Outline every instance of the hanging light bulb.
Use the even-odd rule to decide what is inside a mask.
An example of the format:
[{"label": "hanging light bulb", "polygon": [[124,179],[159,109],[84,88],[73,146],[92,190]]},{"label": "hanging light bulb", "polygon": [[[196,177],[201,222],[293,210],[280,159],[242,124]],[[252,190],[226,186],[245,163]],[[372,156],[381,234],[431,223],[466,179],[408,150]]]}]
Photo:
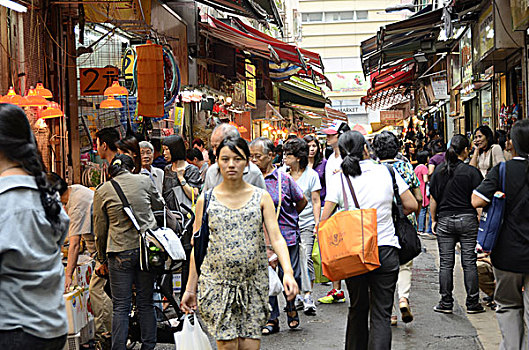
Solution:
[{"label": "hanging light bulb", "polygon": [[8,103],[16,105],[20,105],[21,101],[22,101],[23,97],[15,93],[13,86],[12,88],[11,86],[6,96],[0,98],[0,103]]},{"label": "hanging light bulb", "polygon": [[53,96],[52,92],[48,89],[44,88],[43,84],[41,83],[37,83],[35,90],[36,94],[44,98],[52,98]]},{"label": "hanging light bulb", "polygon": [[128,90],[124,87],[120,86],[119,81],[115,80],[110,87],[106,88],[104,91],[104,96],[118,96],[122,95],[127,96],[128,94]]},{"label": "hanging light bulb", "polygon": [[100,107],[102,109],[122,108],[123,108],[123,104],[118,100],[115,99],[114,96],[108,96],[107,99],[101,102]]},{"label": "hanging light bulb", "polygon": [[44,97],[38,96],[35,90],[35,89],[30,88],[28,92],[27,96],[23,97],[19,105],[22,107],[44,107],[48,105],[49,101],[47,101]]}]

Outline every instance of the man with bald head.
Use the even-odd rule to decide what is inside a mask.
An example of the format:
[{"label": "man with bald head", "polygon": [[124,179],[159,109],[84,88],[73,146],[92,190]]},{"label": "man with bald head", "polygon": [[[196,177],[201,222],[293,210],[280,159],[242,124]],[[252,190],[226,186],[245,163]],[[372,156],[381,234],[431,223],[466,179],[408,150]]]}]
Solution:
[{"label": "man with bald head", "polygon": [[[225,138],[230,137],[241,137],[236,127],[225,123],[219,125],[213,130],[210,141],[214,152],[216,155],[216,149]],[[243,180],[250,184],[263,189],[266,189],[264,178],[261,172],[257,166],[250,161],[249,164],[244,171]],[[221,183],[223,179],[222,174],[221,176],[217,162],[208,168],[205,179],[204,190],[207,190],[215,187]]]}]

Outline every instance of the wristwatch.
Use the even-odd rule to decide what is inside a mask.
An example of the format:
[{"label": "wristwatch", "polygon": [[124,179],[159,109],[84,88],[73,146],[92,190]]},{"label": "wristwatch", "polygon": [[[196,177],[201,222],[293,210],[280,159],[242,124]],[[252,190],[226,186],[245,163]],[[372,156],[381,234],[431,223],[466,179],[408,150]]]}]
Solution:
[{"label": "wristwatch", "polygon": [[185,180],[181,180],[180,183],[183,188],[187,183]]}]

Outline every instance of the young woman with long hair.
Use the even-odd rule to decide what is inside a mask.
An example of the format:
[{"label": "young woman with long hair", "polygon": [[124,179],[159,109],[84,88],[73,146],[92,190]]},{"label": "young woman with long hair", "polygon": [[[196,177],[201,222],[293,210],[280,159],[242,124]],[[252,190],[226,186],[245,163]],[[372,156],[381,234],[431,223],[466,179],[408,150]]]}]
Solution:
[{"label": "young woman with long hair", "polygon": [[501,146],[494,143],[494,136],[492,131],[488,125],[482,125],[475,130],[474,135],[474,152],[471,159],[470,164],[480,170],[483,177],[495,166],[499,163],[506,161]]},{"label": "young woman with long hair", "polygon": [[0,219],[2,223],[0,232],[0,349],[36,349],[57,350],[62,349],[66,341],[67,325],[65,305],[63,297],[64,287],[64,268],[61,261],[61,246],[67,234],[69,220],[60,202],[57,192],[48,181],[37,145],[27,117],[22,109],[10,104],[0,104]]},{"label": "young woman with long hair", "polygon": [[[327,196],[321,220],[329,218],[337,206],[344,208],[344,196],[348,197],[348,203],[354,203],[352,195],[345,185],[346,193],[343,193],[342,180],[344,175],[350,179],[361,209],[375,208],[377,213],[378,244],[380,267],[370,272],[346,279],[346,284],[349,292],[350,302],[346,334],[346,349],[391,349],[391,338],[390,319],[393,306],[394,295],[399,269],[398,250],[400,246],[396,235],[392,217],[392,209],[394,194],[392,177],[387,167],[372,160],[369,153],[366,141],[363,135],[356,131],[347,131],[339,137],[338,144],[340,154],[343,160],[341,167],[342,171],[335,174],[328,180]],[[417,201],[400,175],[395,173],[400,196],[405,214],[417,211]],[[370,327],[367,326],[370,319]]]},{"label": "young woman with long hair", "polygon": [[439,279],[441,299],[438,305],[434,307],[434,311],[444,313],[452,313],[454,300],[452,295],[453,285],[453,270],[455,262],[455,246],[458,241],[461,245],[461,263],[463,268],[465,285],[467,296],[466,301],[467,313],[477,313],[485,311],[479,300],[479,291],[477,267],[477,255],[475,251],[479,223],[477,213],[471,203],[472,192],[482,181],[481,173],[475,168],[464,163],[470,153],[470,142],[466,136],[458,134],[451,139],[450,146],[446,152],[445,163],[441,164],[432,176],[430,184],[430,207],[432,218],[432,230],[436,234],[439,249],[440,263]]},{"label": "young woman with long hair", "polygon": [[[216,153],[220,171],[223,179],[221,184],[210,190],[210,200],[206,210],[210,234],[207,253],[201,266],[201,276],[197,275],[194,254],[191,254],[190,274],[181,304],[182,310],[189,313],[197,309],[197,304],[202,319],[211,335],[216,339],[218,349],[234,349],[257,350],[260,346],[261,330],[268,318],[268,291],[269,287],[268,272],[268,263],[263,228],[263,223],[270,238],[270,242],[284,271],[283,280],[286,295],[292,300],[298,292],[286,243],[280,232],[272,199],[266,191],[249,184],[243,180],[244,171],[250,160],[250,151],[245,140],[239,137],[224,139],[217,148]],[[204,207],[204,195],[200,195],[196,209],[195,232],[200,231]]]},{"label": "young woman with long hair", "polygon": [[327,160],[323,156],[321,146],[318,140],[315,136],[311,135],[307,135],[302,138],[308,144],[309,150],[308,161],[307,168],[317,171],[321,186],[320,194],[321,202],[321,208],[323,208],[326,192],[325,175],[325,171]]}]

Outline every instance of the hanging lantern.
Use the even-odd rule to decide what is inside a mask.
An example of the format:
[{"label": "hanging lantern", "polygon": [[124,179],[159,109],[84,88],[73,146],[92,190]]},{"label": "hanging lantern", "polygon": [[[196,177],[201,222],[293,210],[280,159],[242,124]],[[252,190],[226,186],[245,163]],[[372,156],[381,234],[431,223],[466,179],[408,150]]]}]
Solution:
[{"label": "hanging lantern", "polygon": [[102,109],[122,108],[123,108],[123,104],[118,100],[115,99],[114,96],[108,96],[107,99],[101,102],[100,107]]},{"label": "hanging lantern", "polygon": [[19,105],[22,107],[44,107],[48,105],[49,101],[47,101],[44,97],[38,96],[35,90],[36,89],[29,89],[27,96],[23,97]]},{"label": "hanging lantern", "polygon": [[41,113],[41,119],[46,119],[62,117],[64,116],[64,114],[60,109],[51,107],[53,108],[48,108]]},{"label": "hanging lantern", "polygon": [[42,83],[37,83],[35,90],[36,94],[44,98],[52,98],[53,96],[52,92],[44,87]]},{"label": "hanging lantern", "polygon": [[6,96],[0,98],[0,103],[8,103],[16,105],[20,105],[21,101],[22,101],[23,97],[15,93],[13,86],[12,88],[11,86]]},{"label": "hanging lantern", "polygon": [[128,91],[125,87],[121,86],[117,80],[115,80],[110,87],[106,88],[104,91],[104,96],[128,96]]}]

